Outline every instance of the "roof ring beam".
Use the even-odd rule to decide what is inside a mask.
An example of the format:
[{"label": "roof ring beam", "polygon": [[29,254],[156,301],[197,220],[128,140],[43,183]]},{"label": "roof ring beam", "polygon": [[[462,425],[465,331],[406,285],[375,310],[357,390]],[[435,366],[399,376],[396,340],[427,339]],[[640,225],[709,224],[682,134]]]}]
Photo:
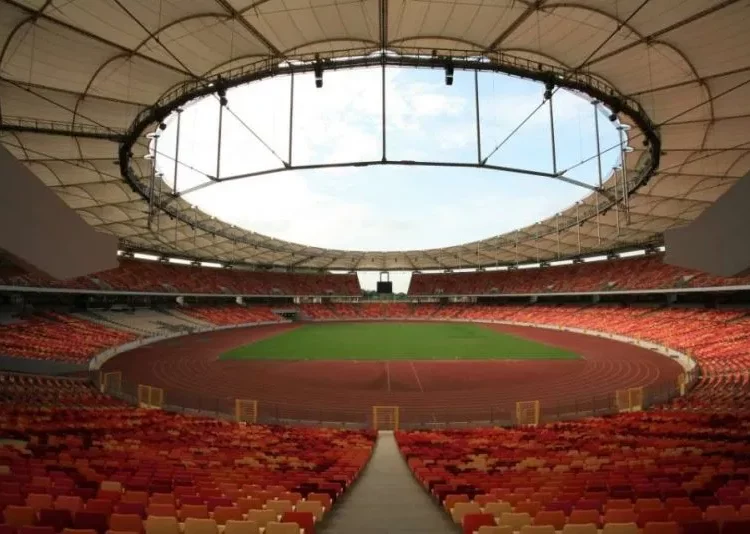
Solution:
[{"label": "roof ring beam", "polygon": [[[386,52],[373,53],[372,48],[340,50],[319,54],[327,63],[327,69],[334,70],[383,65],[443,69],[447,57],[457,69],[471,71],[498,72],[546,83],[552,81],[558,87],[585,94],[627,118],[627,122],[637,127],[647,149],[636,164],[632,179],[628,179],[626,186],[630,195],[650,178],[658,167],[661,154],[661,141],[657,128],[637,101],[622,94],[606,82],[587,73],[497,51],[486,51],[480,58],[476,51],[441,49],[436,58],[431,50],[411,49],[401,55]],[[256,62],[217,74],[202,80],[189,80],[162,96],[156,104],[143,110],[135,119],[120,145],[119,158],[121,175],[142,198],[148,199],[148,186],[140,180],[131,161],[133,147],[143,134],[178,108],[198,98],[216,93],[219,78],[223,87],[227,89],[273,76],[311,72],[314,68],[314,62],[279,62],[277,58],[260,58]],[[566,176],[573,167],[555,172],[543,172],[491,165],[484,161],[472,164],[460,162],[449,164],[426,161],[391,161],[385,160],[328,164],[315,166],[296,166],[295,169],[320,168],[378,164],[469,167],[518,173],[555,179],[596,192],[596,207],[589,205],[581,211],[581,222],[592,220],[602,212],[610,209],[621,200],[619,190],[585,183]],[[159,206],[164,212],[188,225],[194,225],[202,231],[209,231],[227,239],[237,239],[243,243],[251,245],[257,241],[252,235],[225,237],[226,229],[220,228],[204,229],[205,224],[167,202]],[[242,175],[231,176],[220,180],[209,176],[209,183],[282,172],[293,167],[283,167]],[[554,239],[555,225],[548,225],[535,239]],[[559,231],[564,231],[576,224],[575,218],[560,223]],[[170,198],[176,199],[192,190],[185,190]]]}]

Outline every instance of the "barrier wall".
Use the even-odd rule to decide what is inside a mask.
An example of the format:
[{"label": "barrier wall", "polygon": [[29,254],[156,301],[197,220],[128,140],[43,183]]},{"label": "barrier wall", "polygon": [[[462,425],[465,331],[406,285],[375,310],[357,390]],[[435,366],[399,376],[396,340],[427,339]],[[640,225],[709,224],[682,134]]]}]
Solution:
[{"label": "barrier wall", "polygon": [[15,159],[9,151],[0,145],[0,245],[16,262],[32,272],[41,272],[57,279],[68,279],[118,267],[117,252],[118,244],[115,236],[97,231],[87,223],[24,165]]}]

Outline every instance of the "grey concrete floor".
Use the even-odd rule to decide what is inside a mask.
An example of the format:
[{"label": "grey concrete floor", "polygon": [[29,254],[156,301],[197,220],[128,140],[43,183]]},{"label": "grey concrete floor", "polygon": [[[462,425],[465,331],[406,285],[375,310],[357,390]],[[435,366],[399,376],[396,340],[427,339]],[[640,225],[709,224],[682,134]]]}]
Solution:
[{"label": "grey concrete floor", "polygon": [[318,534],[456,534],[459,529],[413,476],[398,449],[393,433],[380,431],[372,458],[358,479],[336,505],[317,530]]}]

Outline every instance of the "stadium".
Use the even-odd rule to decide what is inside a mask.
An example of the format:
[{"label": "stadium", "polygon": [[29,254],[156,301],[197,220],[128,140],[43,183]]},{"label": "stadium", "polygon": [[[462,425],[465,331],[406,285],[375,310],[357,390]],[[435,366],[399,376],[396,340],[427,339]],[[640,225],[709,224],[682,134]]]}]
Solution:
[{"label": "stadium", "polygon": [[0,0],[0,534],[294,534],[303,533],[628,534],[747,534],[750,530],[750,133],[750,3],[746,0],[621,0],[564,2],[548,0]]}]

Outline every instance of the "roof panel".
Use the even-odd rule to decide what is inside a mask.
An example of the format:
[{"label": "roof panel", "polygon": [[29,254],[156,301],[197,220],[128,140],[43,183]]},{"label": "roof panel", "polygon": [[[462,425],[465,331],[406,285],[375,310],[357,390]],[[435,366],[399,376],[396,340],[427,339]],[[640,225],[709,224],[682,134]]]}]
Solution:
[{"label": "roof panel", "polygon": [[[628,226],[622,213],[618,231],[617,210],[611,209],[594,221],[560,232],[560,253],[577,254],[579,230],[583,247],[607,249],[657,238],[661,230],[691,220],[750,168],[750,108],[750,38],[747,33],[750,11],[746,1],[682,0],[678,2],[546,1],[538,11],[532,2],[516,0],[389,0],[387,35],[390,49],[481,49],[491,46],[538,61],[576,66],[591,57],[587,71],[637,98],[654,121],[660,124],[664,151],[659,175],[632,198],[634,211]],[[380,38],[379,0],[312,0],[302,3],[289,0],[228,0],[233,9],[243,10],[244,20],[226,18],[232,11],[216,0],[118,0],[114,2],[53,0],[40,16],[11,35],[11,31],[43,4],[42,0],[0,4],[0,33],[8,40],[1,66],[3,76],[24,86],[0,85],[2,116],[10,126],[12,118],[53,121],[79,128],[127,128],[143,105],[150,105],[166,92],[199,75],[246,64],[278,50],[309,59],[320,50],[346,56],[353,49],[373,49]],[[240,253],[251,261],[288,265],[295,260],[306,266],[381,269],[473,266],[478,261],[515,261],[517,238],[520,257],[550,259],[557,256],[556,217],[498,238],[440,250],[387,252],[333,251],[284,242],[251,232],[241,232],[190,208],[182,199],[171,204],[187,213],[189,221],[203,221],[211,231],[195,230],[188,224],[162,216],[157,219],[163,236],[144,229],[146,206],[119,177],[117,142],[13,131],[0,139],[18,158],[39,160],[29,166],[43,181],[53,187],[89,221],[135,245],[210,259],[230,259]],[[142,159],[149,142],[142,138],[133,148],[132,166],[142,182],[147,184],[151,163]],[[575,221],[575,206],[561,212],[560,222]],[[628,156],[628,167],[632,173],[643,147]],[[589,195],[581,201],[586,210],[595,205],[597,195]],[[232,240],[210,237],[213,232],[231,232]],[[736,73],[728,76],[711,76],[724,71]],[[251,244],[232,244],[236,237]]]}]

